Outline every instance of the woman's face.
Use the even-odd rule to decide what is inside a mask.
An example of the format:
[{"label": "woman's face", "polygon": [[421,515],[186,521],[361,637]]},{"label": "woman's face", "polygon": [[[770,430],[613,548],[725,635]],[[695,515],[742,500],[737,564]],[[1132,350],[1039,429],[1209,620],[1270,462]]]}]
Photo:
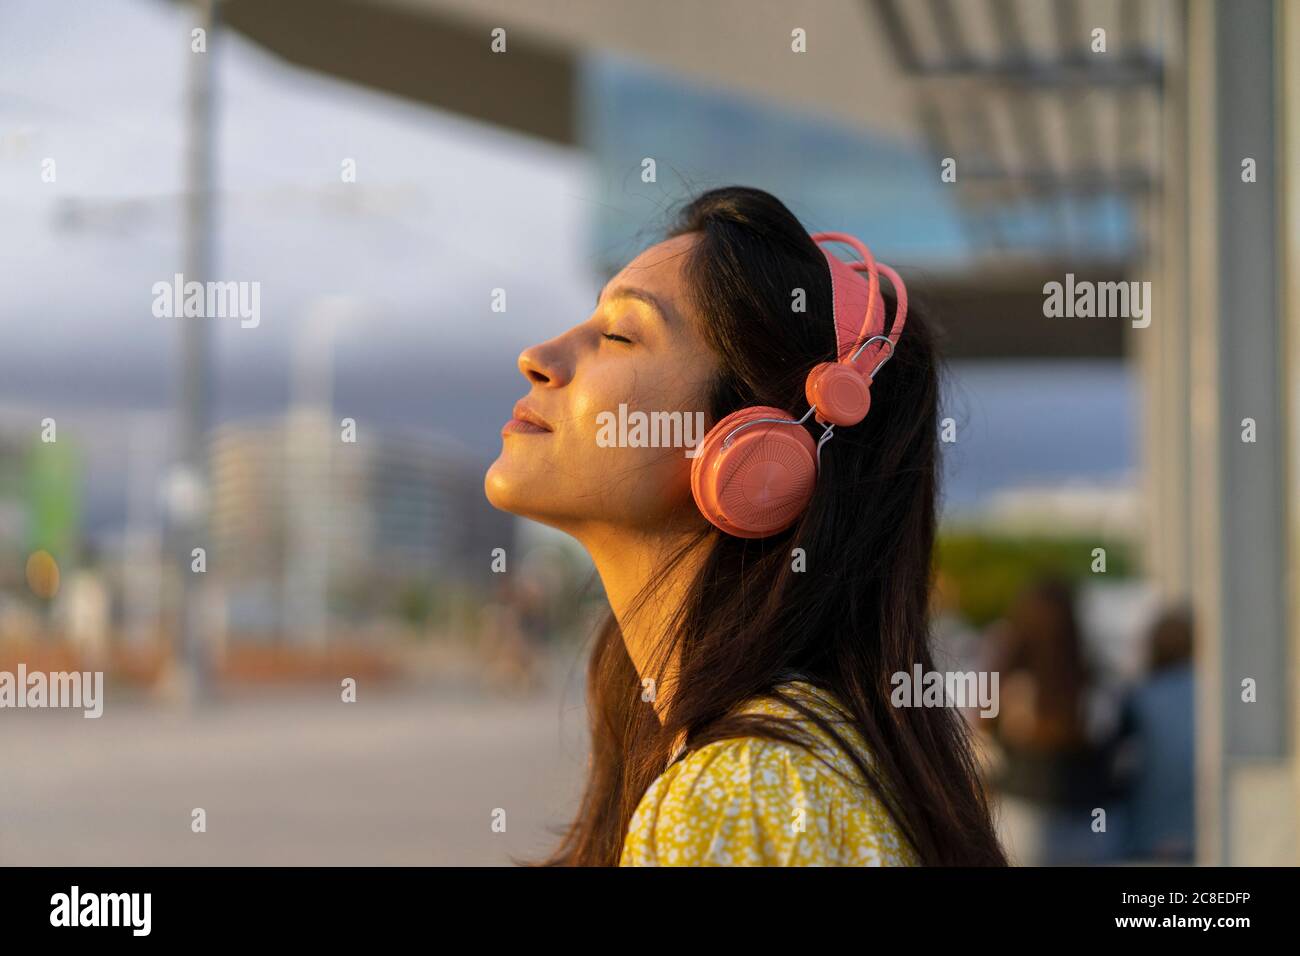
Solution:
[{"label": "woman's face", "polygon": [[[502,432],[502,451],[485,476],[485,492],[493,506],[577,534],[587,527],[612,526],[659,532],[703,521],[692,504],[689,479],[691,461],[684,446],[663,447],[663,440],[700,441],[700,422],[708,424],[706,398],[717,364],[686,298],[682,268],[699,235],[692,233],[670,239],[644,250],[606,285],[591,316],[557,337],[524,350],[517,363],[530,387]],[[638,436],[637,421],[646,425]],[[657,437],[661,447],[648,444]]]}]

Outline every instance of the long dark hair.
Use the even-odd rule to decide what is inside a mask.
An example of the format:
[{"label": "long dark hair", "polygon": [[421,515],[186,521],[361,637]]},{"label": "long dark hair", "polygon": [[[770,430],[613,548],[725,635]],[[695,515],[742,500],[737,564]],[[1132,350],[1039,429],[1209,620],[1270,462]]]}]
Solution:
[{"label": "long dark hair", "polygon": [[[838,429],[823,451],[814,496],[806,513],[790,530],[759,541],[730,537],[708,526],[667,560],[660,576],[641,593],[642,604],[688,553],[705,555],[654,656],[660,664],[680,655],[668,711],[661,719],[642,696],[642,677],[633,666],[612,613],[598,630],[588,672],[592,757],[581,807],[549,865],[616,865],[631,816],[645,791],[666,765],[672,741],[685,729],[690,747],[737,736],[758,736],[806,745],[794,722],[732,711],[761,695],[783,699],[840,742],[925,864],[1004,865],[963,718],[951,707],[891,707],[891,674],[932,668],[927,619],[936,517],[939,375],[933,332],[913,306],[897,352],[875,379],[871,412],[859,426]],[[760,189],[733,187],[707,191],[683,206],[667,235],[700,234],[683,267],[688,293],[720,364],[707,409],[712,422],[745,405],[771,405],[802,414],[804,381],[811,366],[835,356],[830,277],[824,256],[794,215],[776,198]],[[792,672],[829,691],[846,708],[876,763],[869,766],[820,715],[777,689]],[[805,290],[806,312],[791,309],[798,288]],[[795,548],[802,548],[807,568],[795,571]]]},{"label": "long dark hair", "polygon": [[1075,589],[1067,580],[1054,576],[1046,576],[1034,581],[1019,594],[1009,610],[1000,648],[993,661],[994,668],[1003,676],[1019,671],[1030,675],[1037,690],[1034,695],[1035,735],[1028,749],[1065,750],[1086,746],[1088,737],[1085,710],[1088,690],[1096,678],[1088,658],[1076,606]]}]

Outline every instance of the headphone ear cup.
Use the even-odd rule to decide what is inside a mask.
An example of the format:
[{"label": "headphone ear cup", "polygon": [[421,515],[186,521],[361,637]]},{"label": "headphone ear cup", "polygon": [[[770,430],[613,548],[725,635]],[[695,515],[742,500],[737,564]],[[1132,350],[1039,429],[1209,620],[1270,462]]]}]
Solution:
[{"label": "headphone ear cup", "polygon": [[805,509],[812,495],[816,474],[816,444],[804,426],[766,422],[754,424],[731,436],[731,442],[724,448],[724,440],[737,426],[763,418],[791,419],[789,412],[770,406],[748,406],[723,418],[705,435],[691,468],[691,486],[696,505],[707,520],[724,532],[741,538],[762,538],[788,528]]},{"label": "headphone ear cup", "polygon": [[871,405],[870,382],[856,369],[846,364],[835,362],[818,365],[810,372],[805,384],[805,395],[809,403],[817,408],[816,416],[819,420],[846,427],[858,424],[866,417]]}]

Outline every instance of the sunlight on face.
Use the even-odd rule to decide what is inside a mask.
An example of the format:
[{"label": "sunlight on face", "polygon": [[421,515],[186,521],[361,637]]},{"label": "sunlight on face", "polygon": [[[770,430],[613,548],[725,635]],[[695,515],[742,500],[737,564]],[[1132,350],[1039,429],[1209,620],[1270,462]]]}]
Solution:
[{"label": "sunlight on face", "polygon": [[[677,413],[681,420],[693,422],[704,411],[708,387],[717,368],[716,359],[701,335],[687,300],[682,270],[686,256],[699,236],[687,233],[645,249],[608,283],[591,317],[551,340],[525,349],[517,364],[532,388],[516,408],[516,418],[503,429],[502,451],[485,476],[485,492],[493,506],[574,533],[599,525],[647,530],[687,527],[702,520],[690,500],[690,462],[683,447],[648,447],[608,446],[610,420],[624,404],[627,414]],[[543,426],[528,425],[530,417]]]}]

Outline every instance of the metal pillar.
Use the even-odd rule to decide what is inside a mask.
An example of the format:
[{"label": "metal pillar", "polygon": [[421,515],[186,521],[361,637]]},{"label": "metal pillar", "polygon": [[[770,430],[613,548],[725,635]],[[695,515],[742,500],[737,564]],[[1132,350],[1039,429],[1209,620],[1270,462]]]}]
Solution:
[{"label": "metal pillar", "polygon": [[[183,316],[178,317],[181,331],[178,438],[178,461],[172,488],[172,514],[176,557],[182,580],[179,613],[179,661],[186,692],[196,701],[207,697],[210,683],[210,654],[205,627],[206,576],[191,571],[192,550],[199,546],[210,552],[207,532],[210,490],[205,442],[210,419],[210,331],[207,319]],[[214,58],[216,54],[217,0],[195,0],[193,27],[205,30],[205,52],[191,52],[188,90],[184,274],[186,282],[206,282],[212,268],[214,130],[213,126]]]}]

